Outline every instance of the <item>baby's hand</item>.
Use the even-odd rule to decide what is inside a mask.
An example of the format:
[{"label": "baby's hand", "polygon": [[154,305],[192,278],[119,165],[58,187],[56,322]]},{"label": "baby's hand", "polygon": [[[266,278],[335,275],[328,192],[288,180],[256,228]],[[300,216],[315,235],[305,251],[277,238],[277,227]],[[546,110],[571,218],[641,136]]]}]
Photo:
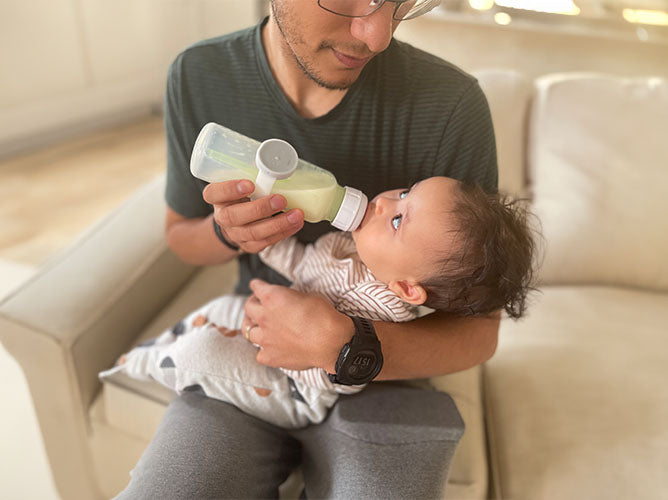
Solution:
[{"label": "baby's hand", "polygon": [[124,354],[116,361],[115,366],[120,366],[126,363],[127,359],[125,354]]}]

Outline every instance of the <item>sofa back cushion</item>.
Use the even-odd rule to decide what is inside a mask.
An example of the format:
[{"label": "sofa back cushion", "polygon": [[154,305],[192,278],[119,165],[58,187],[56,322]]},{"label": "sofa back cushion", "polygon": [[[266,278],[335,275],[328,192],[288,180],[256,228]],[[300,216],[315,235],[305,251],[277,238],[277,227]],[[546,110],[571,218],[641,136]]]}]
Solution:
[{"label": "sofa back cushion", "polygon": [[508,193],[519,196],[524,196],[526,192],[526,163],[525,159],[527,114],[532,92],[532,85],[530,80],[518,72],[502,69],[490,69],[473,72],[487,98],[489,104],[493,122],[496,141],[499,172],[499,188]]},{"label": "sofa back cushion", "polygon": [[536,93],[533,101],[529,134],[528,158],[535,212],[541,222],[546,245],[541,273],[542,281],[547,284],[604,284],[668,290],[668,101],[668,82],[655,78],[631,80],[591,74],[546,75],[536,81]]}]

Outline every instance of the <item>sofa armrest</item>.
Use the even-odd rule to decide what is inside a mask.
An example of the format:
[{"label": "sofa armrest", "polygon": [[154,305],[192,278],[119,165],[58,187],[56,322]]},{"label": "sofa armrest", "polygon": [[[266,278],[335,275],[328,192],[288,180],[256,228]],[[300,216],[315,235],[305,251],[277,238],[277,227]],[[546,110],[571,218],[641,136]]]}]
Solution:
[{"label": "sofa armrest", "polygon": [[117,210],[97,224],[69,249],[49,262],[30,280],[0,303],[0,340],[21,366],[29,385],[55,479],[62,496],[66,498],[89,498],[100,497],[87,472],[91,466],[86,440],[88,431],[87,410],[100,386],[97,373],[112,364],[192,275],[196,268],[184,264],[168,250],[164,241],[165,208],[162,198],[165,178],[159,178],[144,187]]},{"label": "sofa armrest", "polygon": [[[387,492],[390,498],[428,498],[434,495],[433,489],[434,482],[439,482],[445,488],[455,450],[464,432],[464,423],[451,397],[443,392],[414,387],[404,382],[373,382],[362,391],[353,395],[341,396],[328,415],[325,425],[312,425],[294,432],[304,445],[303,453],[306,458],[302,463],[304,477],[328,476],[331,462],[347,462],[352,470],[358,464],[373,464],[374,470],[390,473],[400,467],[405,469],[401,474],[406,478],[406,470],[414,474],[415,481],[409,481],[388,493],[384,474],[373,474],[365,478],[364,487],[370,492]],[[310,498],[343,498],[350,496],[350,492],[333,489],[336,484],[326,482],[310,483],[306,485],[306,495]],[[409,463],[408,457],[414,457],[418,452],[421,460]],[[420,478],[430,478],[426,482]]]}]

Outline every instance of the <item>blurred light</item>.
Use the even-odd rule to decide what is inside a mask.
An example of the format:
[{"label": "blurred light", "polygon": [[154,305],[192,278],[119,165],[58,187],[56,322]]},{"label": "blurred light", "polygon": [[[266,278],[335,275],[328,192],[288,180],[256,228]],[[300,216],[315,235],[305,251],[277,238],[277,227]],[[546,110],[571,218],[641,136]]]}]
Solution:
[{"label": "blurred light", "polygon": [[642,10],[625,8],[622,12],[623,18],[627,21],[631,23],[655,25],[668,25],[668,13],[663,11],[651,10]]},{"label": "blurred light", "polygon": [[504,12],[498,12],[494,14],[494,20],[497,24],[502,25],[509,25],[512,20],[511,16],[508,14]]},{"label": "blurred light", "polygon": [[636,34],[639,40],[644,42],[648,40],[649,36],[647,31],[645,28],[639,27],[636,30]]},{"label": "blurred light", "polygon": [[494,4],[494,0],[468,0],[470,7],[477,10],[484,11],[488,10],[492,8]]},{"label": "blurred light", "polygon": [[517,9],[528,10],[539,12],[570,15],[576,15],[580,14],[580,9],[574,4],[572,0],[496,0],[495,2],[498,6]]}]

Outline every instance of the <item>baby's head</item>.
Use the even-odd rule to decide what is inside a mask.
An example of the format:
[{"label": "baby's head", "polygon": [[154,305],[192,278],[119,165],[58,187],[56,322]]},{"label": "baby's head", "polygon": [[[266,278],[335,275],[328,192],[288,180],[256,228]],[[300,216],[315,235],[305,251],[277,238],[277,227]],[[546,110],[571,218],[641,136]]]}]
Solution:
[{"label": "baby's head", "polygon": [[533,237],[527,225],[527,213],[522,205],[499,194],[487,194],[481,188],[444,177],[432,177],[416,183],[409,189],[399,189],[381,193],[370,202],[363,220],[353,234],[359,256],[374,275],[407,302],[466,316],[485,315],[504,308],[511,317],[518,318],[524,313],[526,296],[532,280]]}]

